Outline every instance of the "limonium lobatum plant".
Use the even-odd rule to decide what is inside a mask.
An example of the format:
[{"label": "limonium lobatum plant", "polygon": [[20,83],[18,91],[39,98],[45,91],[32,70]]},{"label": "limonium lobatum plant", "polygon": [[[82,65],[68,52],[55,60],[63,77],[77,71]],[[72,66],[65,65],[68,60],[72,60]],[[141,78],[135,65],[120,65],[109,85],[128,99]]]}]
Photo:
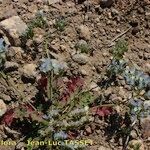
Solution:
[{"label": "limonium lobatum plant", "polygon": [[[92,121],[92,118],[89,113],[89,108],[87,104],[90,102],[85,103],[85,101],[80,103],[80,97],[82,101],[83,101],[83,97],[82,99],[81,95],[82,86],[83,82],[80,81],[80,77],[73,77],[66,83],[67,89],[67,91],[65,91],[65,94],[68,94],[67,98],[65,97],[65,102],[63,96],[65,96],[63,91],[62,95],[60,95],[60,100],[55,97],[49,96],[49,92],[54,92],[49,90],[47,94],[48,99],[49,98],[53,100],[52,104],[49,108],[45,114],[43,114],[43,119],[48,122],[44,127],[39,130],[39,137],[40,139],[49,140],[58,140],[62,141],[62,145],[52,146],[52,147],[47,145],[47,148],[52,149],[62,149],[67,150],[65,149],[72,150],[76,150],[80,148],[81,150],[82,145],[72,144],[67,144],[67,146],[64,142],[65,139],[69,139],[68,133],[75,128],[79,129],[85,125],[88,122]],[[50,84],[47,86],[47,90],[49,88],[53,88],[53,84],[52,86],[53,80],[55,75],[59,75],[60,71],[65,69],[67,67],[65,63],[64,64],[55,59],[52,59],[48,57],[41,60],[40,71],[46,75]],[[89,96],[88,97],[88,101],[90,101],[90,98],[93,98]]]}]

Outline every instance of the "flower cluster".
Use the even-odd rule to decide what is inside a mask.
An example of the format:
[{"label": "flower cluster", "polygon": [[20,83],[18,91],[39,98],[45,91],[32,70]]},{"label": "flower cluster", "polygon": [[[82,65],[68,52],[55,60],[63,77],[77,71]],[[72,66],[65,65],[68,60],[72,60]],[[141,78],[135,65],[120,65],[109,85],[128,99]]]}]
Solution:
[{"label": "flower cluster", "polygon": [[145,74],[141,71],[134,68],[126,68],[126,69],[123,74],[124,77],[127,83],[128,84],[132,86],[136,87],[141,90],[142,89],[143,89],[147,88],[150,84],[150,76],[146,74]]},{"label": "flower cluster", "polygon": [[134,121],[134,120],[150,116],[150,102],[148,101],[142,101],[141,99],[135,98],[133,99],[131,99],[129,104],[130,108],[131,120]]},{"label": "flower cluster", "polygon": [[59,64],[61,63],[57,61],[59,60],[47,58],[43,58],[45,59],[42,59],[42,62],[40,67],[40,71],[46,73],[53,70],[55,74],[58,74],[60,70],[62,70],[66,67],[65,64]]},{"label": "flower cluster", "polygon": [[57,140],[63,140],[68,138],[68,136],[64,131],[60,131],[54,134],[54,139]]},{"label": "flower cluster", "polygon": [[109,75],[112,75],[110,76],[122,73],[125,69],[126,65],[126,62],[124,60],[120,60],[114,59],[110,62],[112,63],[108,66],[108,70],[107,70]]},{"label": "flower cluster", "polygon": [[60,112],[60,110],[55,109],[57,110],[52,110],[47,114],[49,115],[44,114],[46,115],[43,115],[43,119],[50,120],[48,119],[52,119],[58,116]]},{"label": "flower cluster", "polygon": [[83,114],[87,113],[89,109],[89,107],[87,106],[83,108],[77,108],[69,113],[69,115],[70,117],[75,116],[81,115],[80,116]]},{"label": "flower cluster", "polygon": [[62,101],[66,101],[70,98],[72,94],[76,92],[76,90],[81,90],[83,86],[84,83],[82,78],[80,77],[72,77],[65,83],[65,87],[67,88],[65,88],[60,96],[60,100]]}]

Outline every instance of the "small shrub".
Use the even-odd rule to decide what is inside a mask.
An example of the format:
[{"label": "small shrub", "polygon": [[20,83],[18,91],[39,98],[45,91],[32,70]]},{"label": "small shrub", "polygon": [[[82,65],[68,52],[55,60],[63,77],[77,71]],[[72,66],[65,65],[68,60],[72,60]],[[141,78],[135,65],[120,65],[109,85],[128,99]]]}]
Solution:
[{"label": "small shrub", "polygon": [[76,44],[75,48],[82,53],[89,53],[90,51],[89,45],[86,43],[80,43]]},{"label": "small shrub", "polygon": [[128,51],[128,45],[126,41],[124,40],[119,40],[116,44],[114,49],[113,50],[113,55],[114,59],[117,59],[118,60],[123,58],[124,53]]},{"label": "small shrub", "polygon": [[61,32],[65,30],[66,23],[64,19],[58,19],[57,21],[56,19],[55,28],[60,31],[61,31]]},{"label": "small shrub", "polygon": [[39,28],[43,28],[46,24],[46,20],[44,18],[43,14],[39,13],[40,14],[36,14],[35,18],[30,22],[26,31],[24,32],[26,33],[23,33],[22,37],[21,37],[23,41],[26,41],[27,39],[31,39],[35,36],[34,35],[33,29],[39,27]]}]

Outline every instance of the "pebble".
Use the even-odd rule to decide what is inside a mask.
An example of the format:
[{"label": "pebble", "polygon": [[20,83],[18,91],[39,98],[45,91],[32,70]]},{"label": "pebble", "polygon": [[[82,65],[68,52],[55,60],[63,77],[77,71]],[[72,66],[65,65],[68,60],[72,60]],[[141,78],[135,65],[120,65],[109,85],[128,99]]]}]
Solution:
[{"label": "pebble", "polygon": [[82,54],[76,54],[72,56],[73,61],[81,65],[83,65],[87,64],[88,60],[88,57],[86,55]]},{"label": "pebble", "polygon": [[150,117],[149,116],[146,118],[142,118],[141,120],[142,134],[143,138],[146,139],[150,138]]},{"label": "pebble", "polygon": [[102,146],[101,146],[97,149],[100,150],[110,150],[112,149]]},{"label": "pebble", "polygon": [[91,36],[91,34],[89,29],[86,25],[83,25],[79,26],[79,30],[78,28],[80,38],[83,38],[85,40],[90,40]]},{"label": "pebble", "polygon": [[100,6],[103,8],[109,7],[107,8],[111,7],[114,2],[114,0],[102,0],[100,2]]},{"label": "pebble", "polygon": [[4,65],[4,71],[7,72],[16,71],[18,69],[19,65],[18,63],[10,61],[6,61]]},{"label": "pebble", "polygon": [[20,71],[22,72],[22,81],[25,83],[34,83],[35,82],[35,78],[37,65],[35,64],[25,64],[23,67],[23,69],[22,67]]}]

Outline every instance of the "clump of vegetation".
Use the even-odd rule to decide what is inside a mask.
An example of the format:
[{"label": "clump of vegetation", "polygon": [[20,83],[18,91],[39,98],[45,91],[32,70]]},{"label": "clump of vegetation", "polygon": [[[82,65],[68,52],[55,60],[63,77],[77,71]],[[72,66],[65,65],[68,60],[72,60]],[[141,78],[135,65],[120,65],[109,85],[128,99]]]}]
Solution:
[{"label": "clump of vegetation", "polygon": [[61,31],[61,32],[65,30],[66,23],[64,19],[62,18],[60,18],[56,20],[55,27],[57,30]]},{"label": "clump of vegetation", "polygon": [[29,24],[27,29],[23,35],[22,36],[23,41],[24,40],[31,39],[35,36],[34,35],[33,29],[39,27],[40,28],[44,28],[46,24],[46,19],[45,21],[43,13],[37,13],[35,17]]},{"label": "clump of vegetation", "polygon": [[90,49],[89,45],[85,42],[87,41],[83,41],[79,42],[79,43],[75,45],[76,50],[80,51],[82,53],[89,53],[90,51]]},{"label": "clump of vegetation", "polygon": [[116,44],[114,49],[113,50],[113,58],[109,66],[108,67],[107,72],[107,76],[109,76],[111,78],[115,78],[117,74],[122,74],[124,71],[126,66],[126,62],[123,60],[123,56],[125,52],[127,52],[128,49],[127,42],[123,40],[119,40]]},{"label": "clump of vegetation", "polygon": [[119,60],[123,58],[124,53],[128,51],[128,45],[126,41],[124,40],[121,40],[117,41],[117,42],[113,50],[113,55],[114,59]]},{"label": "clump of vegetation", "polygon": [[123,75],[127,83],[128,84],[134,87],[136,87],[140,90],[148,88],[148,86],[150,83],[150,76],[146,74],[141,71],[136,69],[137,68],[131,68],[127,67],[124,72]]}]

